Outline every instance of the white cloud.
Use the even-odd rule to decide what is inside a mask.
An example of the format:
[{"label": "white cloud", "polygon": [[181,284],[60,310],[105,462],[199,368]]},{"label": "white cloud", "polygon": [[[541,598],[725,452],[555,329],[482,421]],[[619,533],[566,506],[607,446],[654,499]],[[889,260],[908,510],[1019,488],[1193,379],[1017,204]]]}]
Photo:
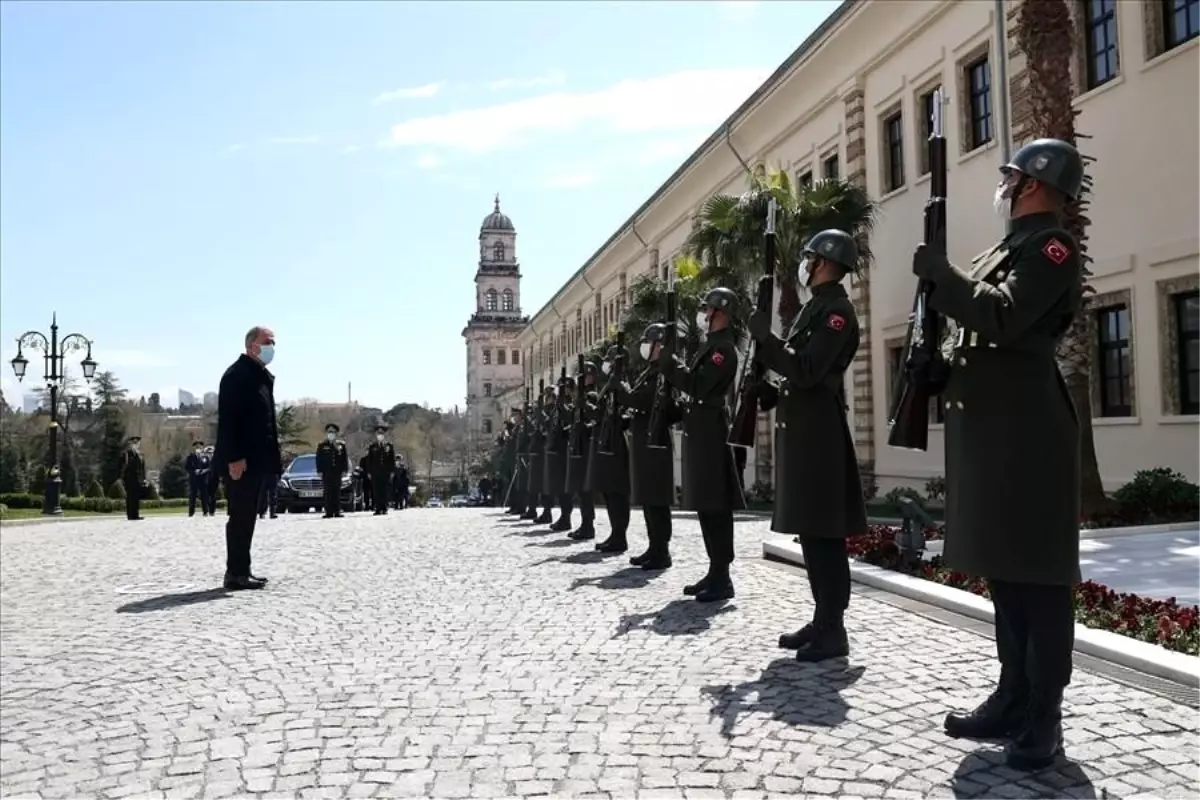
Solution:
[{"label": "white cloud", "polygon": [[633,160],[640,165],[646,165],[673,160],[683,160],[698,148],[712,132],[706,129],[699,133],[694,133],[673,138],[651,141],[636,148]]},{"label": "white cloud", "polygon": [[392,146],[434,146],[479,154],[525,145],[540,137],[572,132],[585,125],[604,133],[656,133],[717,125],[769,75],[768,69],[727,69],[723,70],[692,70],[649,79],[626,80],[605,89],[588,92],[555,92],[503,104],[408,120],[394,126],[390,134]]},{"label": "white cloud", "polygon": [[421,169],[430,170],[436,169],[442,165],[441,159],[435,155],[431,154],[425,154],[418,158],[415,165]]},{"label": "white cloud", "polygon": [[314,135],[302,135],[300,136],[287,136],[271,137],[265,140],[266,144],[273,145],[300,145],[317,144],[321,142],[321,137]]},{"label": "white cloud", "polygon": [[596,172],[582,170],[557,173],[544,180],[542,184],[545,188],[557,189],[572,188],[581,188],[595,183],[600,178]]},{"label": "white cloud", "polygon": [[377,106],[405,99],[425,99],[435,97],[444,87],[446,82],[441,81],[414,87],[401,88],[383,92],[377,95],[371,100],[371,104]]},{"label": "white cloud", "polygon": [[487,88],[493,90],[502,90],[562,86],[566,81],[566,74],[556,70],[542,76],[527,78],[516,78],[510,77],[491,81],[486,84]]}]

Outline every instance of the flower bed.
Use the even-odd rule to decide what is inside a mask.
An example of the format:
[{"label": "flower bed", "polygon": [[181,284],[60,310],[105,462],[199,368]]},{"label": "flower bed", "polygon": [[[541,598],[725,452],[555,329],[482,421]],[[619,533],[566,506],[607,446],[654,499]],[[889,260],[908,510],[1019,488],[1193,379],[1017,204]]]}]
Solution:
[{"label": "flower bed", "polygon": [[[1094,581],[1084,581],[1075,587],[1075,607],[1076,621],[1089,627],[1109,631],[1191,655],[1200,655],[1200,607],[1181,605],[1173,598],[1161,601],[1130,594],[1116,592]],[[986,583],[983,579],[955,571],[944,565],[940,556],[924,560],[915,569],[904,564],[894,540],[897,530],[890,526],[872,526],[867,534],[849,539],[847,543],[850,557],[880,567],[899,571],[985,597],[989,596]],[[934,530],[929,530],[926,537],[935,539]]]}]

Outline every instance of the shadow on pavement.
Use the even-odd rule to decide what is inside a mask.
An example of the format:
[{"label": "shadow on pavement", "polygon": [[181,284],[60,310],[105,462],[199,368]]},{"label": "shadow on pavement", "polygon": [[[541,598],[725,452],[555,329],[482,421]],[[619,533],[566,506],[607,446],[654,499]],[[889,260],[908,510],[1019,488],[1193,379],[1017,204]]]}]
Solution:
[{"label": "shadow on pavement", "polygon": [[121,606],[116,609],[117,613],[141,613],[166,610],[226,598],[231,594],[221,586],[213,589],[162,595],[132,602]]},{"label": "shadow on pavement", "polygon": [[643,588],[649,584],[651,580],[663,574],[663,570],[645,570],[637,566],[631,566],[610,574],[598,577],[578,578],[573,581],[569,588],[573,591],[586,586],[590,586],[607,590]]},{"label": "shadow on pavement", "polygon": [[712,716],[721,718],[721,734],[728,738],[735,735],[739,719],[744,714],[757,712],[766,713],[788,725],[812,725],[833,728],[845,720],[849,706],[839,693],[859,679],[865,670],[860,666],[847,666],[846,659],[842,658],[816,664],[801,664],[792,657],[783,657],[769,663],[758,678],[736,685],[729,684],[708,686],[701,689],[713,701]]},{"label": "shadow on pavement", "polygon": [[531,527],[523,528],[516,526],[510,526],[510,532],[505,535],[509,537],[540,537],[560,533],[550,529],[549,527]]},{"label": "shadow on pavement", "polygon": [[628,614],[622,617],[611,639],[620,638],[635,630],[647,630],[658,635],[666,636],[695,635],[707,631],[711,626],[711,618],[736,610],[736,605],[720,603],[701,603],[689,598],[673,600],[656,612]]},{"label": "shadow on pavement", "polygon": [[530,541],[523,546],[527,547],[556,548],[561,548],[573,546],[577,544],[575,541],[568,539],[556,539],[547,541]]},{"label": "shadow on pavement", "polygon": [[[1066,797],[1094,800],[1098,797],[1090,778],[1079,765],[1061,755],[1049,768],[1013,778],[1013,771],[1005,766],[1003,752],[997,749],[967,753],[951,778],[950,788],[955,798],[1015,797]],[[1108,798],[1108,792],[1102,789],[1101,797]]]},{"label": "shadow on pavement", "polygon": [[605,553],[593,550],[587,550],[573,553],[566,556],[551,556],[536,562],[531,566],[539,566],[551,563],[558,563],[578,565],[596,564],[608,559],[625,555],[616,553]]}]

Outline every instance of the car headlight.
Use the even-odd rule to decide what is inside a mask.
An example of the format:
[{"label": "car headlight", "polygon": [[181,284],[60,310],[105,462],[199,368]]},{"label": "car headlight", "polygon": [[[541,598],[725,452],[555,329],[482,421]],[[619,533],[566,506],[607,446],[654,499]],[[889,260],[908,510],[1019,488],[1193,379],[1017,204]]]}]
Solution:
[{"label": "car headlight", "polygon": [[279,488],[288,489],[290,490],[291,488],[290,484],[287,479],[280,478],[279,483]]}]

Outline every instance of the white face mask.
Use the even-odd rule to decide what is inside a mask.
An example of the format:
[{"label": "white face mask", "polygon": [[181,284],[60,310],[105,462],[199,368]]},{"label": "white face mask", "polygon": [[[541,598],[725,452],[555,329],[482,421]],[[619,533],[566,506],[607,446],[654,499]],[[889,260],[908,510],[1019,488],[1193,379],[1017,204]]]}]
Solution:
[{"label": "white face mask", "polygon": [[132,443],[131,445],[131,449],[137,452],[140,448],[140,443]]},{"label": "white face mask", "polygon": [[648,342],[641,342],[639,350],[640,354],[643,359],[648,361],[650,360],[653,347],[652,343]]},{"label": "white face mask", "polygon": [[385,437],[384,434],[377,434],[376,437],[377,442],[383,442]]},{"label": "white face mask", "polygon": [[195,454],[200,455],[202,455],[202,449],[200,448],[195,448],[194,450]]},{"label": "white face mask", "polygon": [[1011,188],[1007,183],[1003,182],[997,186],[994,195],[993,205],[995,213],[1003,219],[1007,220],[1011,217],[1012,207],[1012,201],[1010,193]]},{"label": "white face mask", "polygon": [[709,333],[710,325],[708,316],[705,312],[701,311],[696,314],[696,325],[701,332],[705,334]]},{"label": "white face mask", "polygon": [[601,365],[601,371],[606,375],[611,372],[611,363],[607,361],[603,361]]},{"label": "white face mask", "polygon": [[808,256],[804,256],[799,263],[797,274],[797,282],[798,286],[807,288],[811,285],[812,277],[812,267],[811,260]]},{"label": "white face mask", "polygon": [[326,440],[329,442],[333,442],[335,439],[335,434],[333,433],[327,433],[326,436]]}]

